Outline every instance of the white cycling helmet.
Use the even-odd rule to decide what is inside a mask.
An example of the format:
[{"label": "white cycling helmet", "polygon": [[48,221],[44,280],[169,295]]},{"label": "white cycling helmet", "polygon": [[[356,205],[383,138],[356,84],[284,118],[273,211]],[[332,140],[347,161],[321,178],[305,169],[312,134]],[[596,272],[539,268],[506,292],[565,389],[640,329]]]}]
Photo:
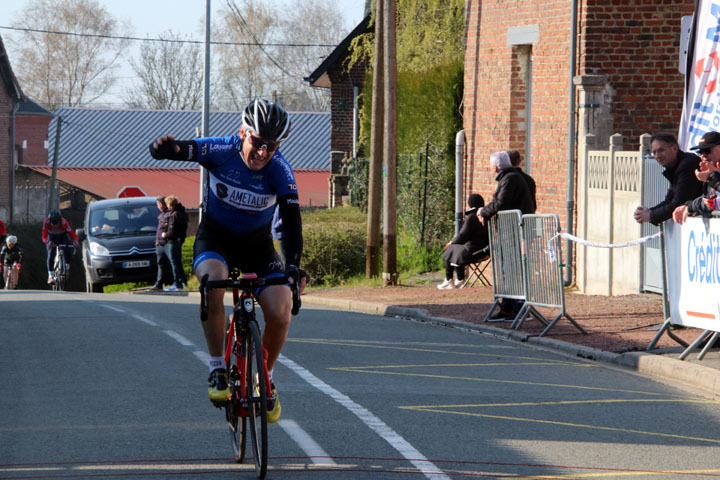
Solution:
[{"label": "white cycling helmet", "polygon": [[13,235],[10,235],[6,237],[6,243],[8,247],[11,247],[17,243],[17,237]]},{"label": "white cycling helmet", "polygon": [[290,133],[291,128],[291,124],[288,113],[278,104],[262,99],[256,99],[248,104],[243,111],[242,120],[243,126],[247,129],[255,133],[264,139],[279,142],[286,140]]}]

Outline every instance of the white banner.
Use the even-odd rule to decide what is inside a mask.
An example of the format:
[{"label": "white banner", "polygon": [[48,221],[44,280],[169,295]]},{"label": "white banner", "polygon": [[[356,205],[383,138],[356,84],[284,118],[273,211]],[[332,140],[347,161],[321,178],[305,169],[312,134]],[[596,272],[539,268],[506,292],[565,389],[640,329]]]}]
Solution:
[{"label": "white banner", "polygon": [[715,217],[708,219],[693,217],[680,226],[671,221],[665,223],[668,276],[668,297],[670,305],[672,323],[708,330],[720,331],[720,218]]},{"label": "white banner", "polygon": [[689,40],[693,43],[689,46],[693,56],[691,67],[686,73],[688,78],[678,139],[680,149],[686,151],[692,146],[697,145],[704,134],[710,131],[720,131],[720,85],[718,85],[720,64],[719,42],[720,38],[720,0],[698,0],[696,15],[697,20],[694,37]]}]

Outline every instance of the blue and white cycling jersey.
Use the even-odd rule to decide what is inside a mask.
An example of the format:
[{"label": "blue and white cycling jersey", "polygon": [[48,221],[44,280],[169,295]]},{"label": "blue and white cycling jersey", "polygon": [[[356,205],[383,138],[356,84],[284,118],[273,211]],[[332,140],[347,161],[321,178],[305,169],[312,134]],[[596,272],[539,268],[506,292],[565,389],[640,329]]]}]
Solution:
[{"label": "blue and white cycling jersey", "polygon": [[239,136],[235,135],[228,137],[212,137],[195,139],[198,163],[208,169],[208,182],[204,210],[211,219],[235,234],[245,234],[256,230],[271,222],[278,198],[287,195],[297,196],[297,187],[292,169],[278,149],[268,164],[258,171],[250,170],[241,158],[241,154],[243,139]]}]

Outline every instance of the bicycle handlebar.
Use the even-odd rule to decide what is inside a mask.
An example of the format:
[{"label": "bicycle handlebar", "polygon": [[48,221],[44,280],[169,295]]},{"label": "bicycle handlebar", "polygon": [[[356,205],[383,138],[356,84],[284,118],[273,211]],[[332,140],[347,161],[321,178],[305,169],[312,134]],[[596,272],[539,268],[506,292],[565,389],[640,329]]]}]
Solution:
[{"label": "bicycle handlebar", "polygon": [[[214,288],[237,288],[243,291],[250,292],[262,286],[283,285],[288,283],[288,277],[284,275],[276,277],[263,278],[253,274],[243,274],[241,278],[237,279],[213,280],[209,281],[207,273],[201,280],[199,290],[201,299],[200,312],[201,321],[207,321],[208,311],[207,290]],[[290,285],[292,293],[292,315],[296,315],[300,311],[301,302],[297,283],[299,279],[294,283]]]}]

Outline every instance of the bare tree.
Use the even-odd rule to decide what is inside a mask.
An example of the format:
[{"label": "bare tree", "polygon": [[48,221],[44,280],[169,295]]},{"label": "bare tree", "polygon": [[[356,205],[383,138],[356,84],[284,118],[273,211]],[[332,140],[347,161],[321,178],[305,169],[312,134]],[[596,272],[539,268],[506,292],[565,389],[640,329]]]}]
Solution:
[{"label": "bare tree", "polygon": [[[119,35],[124,28],[95,0],[30,0],[13,23],[15,27],[25,29],[16,44],[19,55],[12,63],[24,91],[29,95],[52,110],[59,106],[83,106],[91,103],[107,92],[114,83],[113,73],[126,43],[120,40],[110,39],[106,36]],[[45,32],[65,32],[61,33],[34,32],[29,30],[41,30]]]},{"label": "bare tree", "polygon": [[324,59],[331,51],[333,47],[302,46],[307,45],[336,45],[342,39],[343,31],[342,15],[333,0],[304,0],[300,2],[288,2],[278,8],[252,0],[243,0],[239,6],[234,0],[226,0],[227,4],[222,24],[216,31],[221,31],[223,39],[244,45],[218,46],[220,75],[218,85],[220,93],[216,98],[224,108],[241,108],[251,99],[258,96],[279,101],[287,108],[292,110],[325,111],[329,110],[329,92],[324,89],[310,88],[304,80]]},{"label": "bare tree", "polygon": [[[279,43],[299,45],[337,45],[346,33],[343,23],[343,16],[336,0],[304,0],[300,2],[288,2],[283,10],[283,15],[278,17],[277,28]],[[283,64],[289,75],[284,75],[279,81],[283,86],[282,91],[292,97],[285,100],[294,110],[329,111],[330,93],[328,89],[310,87],[303,79],[315,70],[332,50],[332,47],[314,46],[303,46],[301,47],[279,47],[275,49],[276,55],[284,60]]]},{"label": "bare tree", "polygon": [[268,43],[274,24],[274,19],[278,14],[270,5],[250,0],[243,0],[239,8],[234,0],[228,0],[219,24],[213,27],[213,37],[235,45],[217,45],[216,51],[218,77],[214,85],[214,102],[218,107],[237,110],[243,108],[252,99],[258,97],[266,97],[271,87],[273,77],[272,63],[257,44]]},{"label": "bare tree", "polygon": [[201,108],[203,89],[203,53],[199,44],[183,41],[181,36],[169,31],[161,34],[161,39],[170,41],[145,43],[140,47],[140,60],[130,59],[130,64],[138,79],[125,93],[123,99],[128,106],[138,108],[147,108],[163,110],[192,110]]}]

